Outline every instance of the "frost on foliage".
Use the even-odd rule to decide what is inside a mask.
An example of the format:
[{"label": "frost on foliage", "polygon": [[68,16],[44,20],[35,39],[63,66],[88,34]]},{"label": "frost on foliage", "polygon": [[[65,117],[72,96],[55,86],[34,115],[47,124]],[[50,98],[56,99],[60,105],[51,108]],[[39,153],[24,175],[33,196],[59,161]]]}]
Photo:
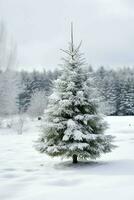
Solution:
[{"label": "frost on foliage", "polygon": [[92,76],[87,78],[87,74],[83,67],[83,60],[78,50],[73,45],[73,52],[71,48],[67,51],[69,56],[64,59],[62,74],[59,79],[54,82],[54,86],[53,93],[50,97],[48,102],[48,106],[44,114],[44,122],[43,131],[37,143],[37,148],[40,152],[44,152],[51,156],[56,156],[71,157],[75,154],[80,158],[94,158],[99,157],[101,153],[106,153],[111,151],[114,146],[111,144],[112,140],[112,137],[103,133],[107,126],[100,115],[98,113],[95,99],[95,95],[96,95],[92,80]]},{"label": "frost on foliage", "polygon": [[47,104],[47,96],[45,92],[41,91],[37,91],[32,95],[29,107],[27,113],[31,116],[33,117],[42,116],[45,108],[46,108]]}]

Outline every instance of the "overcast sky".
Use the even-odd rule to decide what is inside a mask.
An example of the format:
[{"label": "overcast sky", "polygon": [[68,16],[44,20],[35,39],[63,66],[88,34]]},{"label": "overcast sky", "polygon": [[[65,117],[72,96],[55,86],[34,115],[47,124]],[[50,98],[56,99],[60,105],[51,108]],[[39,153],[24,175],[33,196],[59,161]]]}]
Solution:
[{"label": "overcast sky", "polygon": [[77,43],[82,39],[83,43],[82,44],[81,51],[85,53],[85,56],[88,63],[94,66],[100,65],[111,66],[115,67],[133,65],[134,63],[134,0],[0,0],[0,17],[6,24],[9,33],[13,35],[18,47],[18,55],[19,65],[21,68],[30,69],[34,68],[39,69],[43,68],[48,69],[52,69],[58,66],[61,62],[60,58],[64,55],[59,49],[61,48],[66,49],[68,45],[68,41],[70,40],[70,22],[73,21],[74,27],[75,42]]}]

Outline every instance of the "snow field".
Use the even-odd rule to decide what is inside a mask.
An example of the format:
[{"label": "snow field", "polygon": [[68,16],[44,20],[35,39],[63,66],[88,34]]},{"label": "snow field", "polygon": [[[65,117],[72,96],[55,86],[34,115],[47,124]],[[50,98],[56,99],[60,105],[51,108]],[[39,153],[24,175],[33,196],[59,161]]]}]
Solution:
[{"label": "snow field", "polygon": [[34,148],[35,141],[38,137],[40,130],[40,126],[41,122],[36,120],[26,120],[23,135],[18,135],[12,128],[0,128],[0,200],[69,200],[75,199],[79,200],[83,199],[102,200],[134,200],[134,121],[134,117],[128,117],[105,117],[109,124],[109,128],[106,133],[116,136],[115,143],[118,147],[110,153],[103,156],[95,161],[80,162],[76,165],[72,165],[71,160],[61,160],[60,158],[54,159],[50,158],[44,154],[38,153]]}]

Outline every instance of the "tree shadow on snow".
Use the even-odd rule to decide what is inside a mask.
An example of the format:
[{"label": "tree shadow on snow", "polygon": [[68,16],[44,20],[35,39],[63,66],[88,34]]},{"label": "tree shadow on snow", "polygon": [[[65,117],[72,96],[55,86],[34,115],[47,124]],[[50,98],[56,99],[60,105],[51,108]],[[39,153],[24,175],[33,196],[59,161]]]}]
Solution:
[{"label": "tree shadow on snow", "polygon": [[87,162],[81,161],[76,164],[74,164],[68,161],[55,164],[54,167],[57,170],[68,170],[73,172],[77,172],[81,174],[92,175],[114,176],[123,175],[134,175],[134,160],[129,160],[126,159],[122,160],[114,160],[105,162],[103,161],[97,161],[99,162],[93,161],[85,161]]}]

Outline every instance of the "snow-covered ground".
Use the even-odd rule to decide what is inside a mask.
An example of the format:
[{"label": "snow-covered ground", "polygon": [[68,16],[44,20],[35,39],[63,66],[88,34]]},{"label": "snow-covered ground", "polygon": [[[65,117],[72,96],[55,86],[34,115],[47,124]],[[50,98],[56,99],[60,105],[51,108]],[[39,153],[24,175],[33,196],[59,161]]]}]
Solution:
[{"label": "snow-covered ground", "polygon": [[52,159],[43,154],[38,153],[33,146],[36,139],[40,131],[40,121],[34,120],[26,120],[24,126],[24,131],[23,135],[18,135],[16,130],[13,128],[5,128],[7,127],[0,128],[0,200],[76,200],[134,200],[134,117],[107,117],[106,120],[108,121],[109,125],[108,133],[116,136],[115,143],[118,147],[111,153],[104,155],[99,159],[95,161],[81,162],[76,165],[72,165],[71,161],[67,161],[59,159]]}]

